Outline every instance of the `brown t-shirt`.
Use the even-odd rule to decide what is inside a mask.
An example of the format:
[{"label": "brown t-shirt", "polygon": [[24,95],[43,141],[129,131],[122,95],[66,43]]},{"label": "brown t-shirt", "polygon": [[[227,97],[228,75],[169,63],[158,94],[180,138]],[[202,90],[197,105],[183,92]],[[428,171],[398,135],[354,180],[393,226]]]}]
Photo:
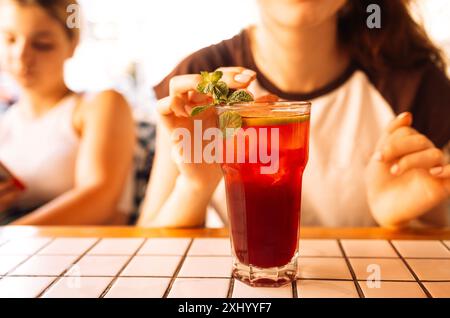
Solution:
[{"label": "brown t-shirt", "polygon": [[423,65],[411,70],[392,70],[384,75],[370,74],[353,64],[338,78],[324,87],[307,94],[294,94],[284,92],[278,88],[258,70],[251,51],[248,31],[244,30],[232,38],[202,49],[194,53],[185,59],[160,83],[154,89],[158,99],[168,96],[169,92],[169,81],[173,76],[185,74],[196,74],[202,71],[213,71],[220,67],[235,66],[241,66],[256,71],[258,75],[257,79],[260,85],[267,91],[287,100],[310,100],[330,93],[338,88],[350,78],[357,69],[366,73],[371,82],[390,105],[396,114],[409,110],[414,116],[414,128],[428,136],[433,141],[437,147],[443,148],[450,141],[450,82],[445,73],[432,64]]}]

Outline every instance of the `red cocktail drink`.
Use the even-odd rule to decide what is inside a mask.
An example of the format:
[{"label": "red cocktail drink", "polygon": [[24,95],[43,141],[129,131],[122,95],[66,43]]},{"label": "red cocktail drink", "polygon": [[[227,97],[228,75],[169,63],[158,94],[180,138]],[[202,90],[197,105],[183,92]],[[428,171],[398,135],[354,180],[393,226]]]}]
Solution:
[{"label": "red cocktail drink", "polygon": [[226,162],[222,164],[226,185],[228,212],[231,230],[231,237],[235,259],[233,273],[236,278],[254,286],[281,286],[295,279],[297,271],[297,258],[299,237],[301,202],[302,176],[308,159],[310,104],[306,103],[279,102],[270,104],[261,104],[235,105],[225,109],[239,114],[242,120],[241,128],[232,135],[225,139],[225,152]]}]

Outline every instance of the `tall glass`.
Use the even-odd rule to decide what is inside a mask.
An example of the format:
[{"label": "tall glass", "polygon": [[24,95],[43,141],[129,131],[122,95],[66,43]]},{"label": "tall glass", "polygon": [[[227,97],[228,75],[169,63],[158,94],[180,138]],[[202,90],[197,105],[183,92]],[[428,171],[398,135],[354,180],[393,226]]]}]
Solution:
[{"label": "tall glass", "polygon": [[217,107],[222,128],[229,122],[235,127],[237,122],[241,128],[223,133],[224,157],[222,167],[226,185],[228,213],[229,217],[234,260],[233,265],[233,277],[252,286],[276,287],[291,283],[296,278],[299,241],[302,184],[302,176],[308,160],[309,147],[310,103],[304,102],[276,102],[274,103],[249,103]]}]

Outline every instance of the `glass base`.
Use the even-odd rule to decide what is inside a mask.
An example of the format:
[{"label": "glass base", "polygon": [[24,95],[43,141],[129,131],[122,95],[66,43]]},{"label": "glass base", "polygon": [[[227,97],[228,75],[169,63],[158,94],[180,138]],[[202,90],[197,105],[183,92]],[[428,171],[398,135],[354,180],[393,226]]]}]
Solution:
[{"label": "glass base", "polygon": [[279,287],[287,285],[295,281],[297,274],[297,256],[295,256],[290,263],[282,267],[262,268],[250,265],[245,265],[236,260],[233,265],[233,269],[232,273],[234,278],[244,283],[253,287]]}]

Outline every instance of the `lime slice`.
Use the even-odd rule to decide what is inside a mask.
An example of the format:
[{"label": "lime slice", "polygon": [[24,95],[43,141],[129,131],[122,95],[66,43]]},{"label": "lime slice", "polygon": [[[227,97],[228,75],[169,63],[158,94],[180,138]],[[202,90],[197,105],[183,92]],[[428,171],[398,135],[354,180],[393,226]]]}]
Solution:
[{"label": "lime slice", "polygon": [[310,115],[302,115],[300,116],[293,116],[271,117],[243,117],[242,120],[243,126],[247,127],[260,126],[276,126],[289,124],[305,122],[310,120]]}]

